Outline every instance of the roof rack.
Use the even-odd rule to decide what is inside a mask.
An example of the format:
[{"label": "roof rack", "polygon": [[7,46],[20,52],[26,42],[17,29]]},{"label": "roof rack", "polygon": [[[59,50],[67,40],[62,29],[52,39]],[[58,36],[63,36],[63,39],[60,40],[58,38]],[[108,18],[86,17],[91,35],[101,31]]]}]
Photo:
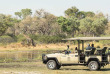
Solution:
[{"label": "roof rack", "polygon": [[79,37],[75,38],[71,38],[61,39],[64,40],[110,40],[110,37]]}]

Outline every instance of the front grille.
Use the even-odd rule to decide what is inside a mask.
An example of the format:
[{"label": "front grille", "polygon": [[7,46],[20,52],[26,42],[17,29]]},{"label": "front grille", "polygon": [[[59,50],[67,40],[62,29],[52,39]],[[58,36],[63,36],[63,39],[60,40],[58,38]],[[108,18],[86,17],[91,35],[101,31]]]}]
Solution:
[{"label": "front grille", "polygon": [[42,61],[44,61],[45,54],[42,54]]}]

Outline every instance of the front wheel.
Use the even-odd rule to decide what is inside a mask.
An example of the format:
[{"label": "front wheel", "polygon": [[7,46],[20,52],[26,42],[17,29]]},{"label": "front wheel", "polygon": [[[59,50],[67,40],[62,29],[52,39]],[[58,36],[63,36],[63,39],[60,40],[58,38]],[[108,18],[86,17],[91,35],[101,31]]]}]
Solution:
[{"label": "front wheel", "polygon": [[98,70],[99,66],[97,61],[93,61],[89,62],[88,66],[91,71],[95,71]]},{"label": "front wheel", "polygon": [[47,68],[53,70],[57,69],[57,65],[55,61],[53,60],[49,60],[47,63]]}]

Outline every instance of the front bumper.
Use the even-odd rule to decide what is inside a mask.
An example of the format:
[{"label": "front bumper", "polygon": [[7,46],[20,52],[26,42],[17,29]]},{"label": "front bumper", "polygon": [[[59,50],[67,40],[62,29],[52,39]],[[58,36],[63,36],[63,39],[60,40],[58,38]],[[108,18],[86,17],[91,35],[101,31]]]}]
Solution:
[{"label": "front bumper", "polygon": [[45,65],[47,62],[47,56],[44,54],[42,54],[42,61]]}]

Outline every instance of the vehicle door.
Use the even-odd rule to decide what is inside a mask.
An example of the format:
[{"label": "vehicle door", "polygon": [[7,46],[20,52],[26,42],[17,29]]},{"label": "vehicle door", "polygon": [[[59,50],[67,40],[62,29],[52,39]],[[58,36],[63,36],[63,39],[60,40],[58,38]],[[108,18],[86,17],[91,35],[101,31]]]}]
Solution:
[{"label": "vehicle door", "polygon": [[61,57],[61,63],[64,64],[71,64],[78,63],[78,53],[74,53],[70,54],[62,54]]}]

